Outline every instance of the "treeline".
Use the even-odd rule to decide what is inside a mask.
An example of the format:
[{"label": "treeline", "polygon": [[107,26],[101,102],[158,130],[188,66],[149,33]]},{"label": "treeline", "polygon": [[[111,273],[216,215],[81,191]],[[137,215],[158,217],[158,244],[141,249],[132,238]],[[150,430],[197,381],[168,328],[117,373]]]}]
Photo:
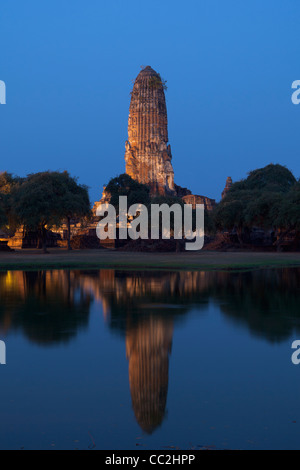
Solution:
[{"label": "treeline", "polygon": [[[212,239],[219,233],[233,235],[241,246],[251,245],[251,233],[257,229],[263,230],[267,234],[271,235],[272,243],[279,251],[287,236],[294,241],[294,246],[300,247],[300,183],[286,167],[272,164],[250,172],[247,178],[234,183],[220,203],[210,212],[205,211],[205,233]],[[48,171],[29,175],[25,178],[16,177],[8,173],[0,173],[0,228],[12,236],[19,227],[24,227],[25,231],[37,232],[40,246],[46,251],[47,231],[67,224],[68,248],[71,249],[70,236],[71,221],[86,220],[92,215],[87,186],[79,184],[76,178],[70,176],[68,172],[52,172]],[[106,189],[111,204],[115,206],[117,215],[119,211],[119,196],[128,196],[128,206],[137,203],[146,205],[155,204],[179,204],[183,207],[183,199],[166,196],[158,196],[152,197],[148,187],[139,183],[125,173],[115,178],[111,179]],[[175,223],[171,219],[171,230]]]},{"label": "treeline", "polygon": [[6,172],[0,174],[0,227],[12,236],[19,227],[24,227],[25,230],[30,231],[37,232],[39,240],[39,245],[46,253],[46,241],[47,231],[54,227],[58,227],[66,222],[68,229],[68,248],[71,249],[70,240],[70,227],[72,220],[90,216],[90,203],[87,186],[78,184],[76,178],[70,176],[69,172],[52,172],[48,171],[29,175],[25,178],[16,177]]},{"label": "treeline", "polygon": [[[278,164],[271,164],[263,168],[255,170],[249,173],[248,177],[233,184],[222,201],[217,204],[212,212],[205,211],[205,232],[212,241],[218,234],[229,234],[243,247],[251,245],[255,237],[251,236],[257,229],[264,232],[266,240],[270,240],[275,249],[280,250],[285,239],[289,238],[293,240],[295,246],[300,248],[300,181],[296,179],[290,170]],[[179,198],[167,196],[161,196],[151,197],[149,190],[146,186],[133,180],[128,175],[124,174],[111,180],[105,189],[111,196],[111,202],[116,208],[118,214],[118,206],[119,196],[123,195],[128,197],[128,205],[139,203],[149,206],[151,204],[166,204],[171,205],[175,203],[183,206],[184,202]]]},{"label": "treeline", "polygon": [[236,233],[239,242],[242,246],[249,238],[249,234],[255,227],[273,233],[274,245],[279,250],[285,237],[290,235],[296,242],[300,240],[300,183],[287,168],[277,164],[271,164],[263,168],[250,172],[247,178],[234,183],[224,198],[216,207],[211,216],[211,228],[213,232],[227,231]]}]

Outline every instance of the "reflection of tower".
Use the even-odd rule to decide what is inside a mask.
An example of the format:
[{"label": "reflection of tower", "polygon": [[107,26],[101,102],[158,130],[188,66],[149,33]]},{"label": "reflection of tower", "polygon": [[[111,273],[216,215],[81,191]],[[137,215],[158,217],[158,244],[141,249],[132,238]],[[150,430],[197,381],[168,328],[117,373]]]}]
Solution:
[{"label": "reflection of tower", "polygon": [[168,388],[169,356],[171,351],[173,332],[173,325],[172,321],[154,317],[151,317],[137,326],[127,329],[126,340],[126,352],[129,363],[129,381],[133,408],[138,423],[143,430],[148,433],[152,433],[164,420]]},{"label": "reflection of tower", "polygon": [[126,173],[141,183],[149,185],[153,193],[159,193],[163,194],[168,193],[175,194],[174,181],[174,172],[171,162],[172,158],[170,145],[168,143],[168,128],[166,104],[164,90],[165,86],[159,74],[153,70],[150,66],[146,66],[140,73],[135,81],[132,93],[130,107],[128,125],[128,140],[126,143],[126,151],[125,155],[126,167]]}]

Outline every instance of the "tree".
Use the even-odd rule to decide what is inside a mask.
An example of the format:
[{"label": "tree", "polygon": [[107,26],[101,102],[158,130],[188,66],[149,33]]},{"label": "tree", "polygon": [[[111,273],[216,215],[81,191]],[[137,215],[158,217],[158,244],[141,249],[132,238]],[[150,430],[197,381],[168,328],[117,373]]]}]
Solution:
[{"label": "tree", "polygon": [[6,225],[7,221],[7,219],[5,209],[5,204],[4,195],[0,193],[0,228],[1,228]]},{"label": "tree", "polygon": [[39,243],[45,253],[47,253],[46,244],[47,231],[55,226],[59,226],[63,220],[67,220],[73,216],[84,215],[88,200],[87,189],[83,186],[78,185],[75,179],[71,178],[67,172],[52,172],[49,171],[30,175],[20,184],[16,185],[12,190],[11,195],[14,216],[19,225],[23,225],[25,229],[37,231],[39,238]]},{"label": "tree", "polygon": [[276,229],[276,225],[279,221],[277,215],[282,202],[295,186],[296,180],[292,173],[286,168],[280,165],[271,164],[263,168],[250,172],[247,178],[232,185],[225,197],[218,205],[214,211],[214,220],[217,229],[222,230],[227,229],[236,231],[240,244],[243,245],[243,234],[246,229],[249,230],[255,226],[267,229]]},{"label": "tree", "polygon": [[16,225],[14,219],[12,215],[11,202],[11,192],[13,188],[20,184],[23,180],[22,178],[14,176],[11,174],[3,171],[0,175],[0,227],[3,228],[9,233],[13,234],[16,229]]},{"label": "tree", "polygon": [[240,244],[243,245],[243,237],[242,239],[243,232],[248,226],[246,218],[246,214],[247,206],[254,196],[253,192],[246,190],[234,190],[232,193],[230,190],[224,200],[215,208],[213,215],[214,223],[217,230],[235,230]]},{"label": "tree", "polygon": [[128,174],[122,174],[117,177],[112,179],[111,179],[105,189],[106,193],[110,194],[110,203],[115,207],[117,215],[119,214],[119,196],[127,196],[127,202],[129,207],[134,204],[143,204],[147,206],[150,204],[150,191],[148,186],[138,182],[130,177]]},{"label": "tree", "polygon": [[216,228],[213,216],[213,212],[206,209],[205,208],[204,215],[204,219],[205,235],[215,235],[216,232]]},{"label": "tree", "polygon": [[260,193],[249,202],[246,208],[245,213],[245,221],[249,227],[256,226],[265,229],[275,228],[277,216],[276,215],[279,209],[281,203],[284,196],[282,193],[270,191],[266,191]]},{"label": "tree", "polygon": [[277,251],[281,249],[281,243],[285,236],[290,232],[295,232],[295,236],[296,240],[300,240],[300,180],[291,188],[291,190],[281,198],[281,200],[276,209],[271,211],[271,216],[279,230],[279,235],[275,243],[277,247]]},{"label": "tree", "polygon": [[266,167],[252,171],[249,173],[248,177],[245,181],[246,188],[250,190],[252,189],[269,191],[276,192],[288,192],[296,182],[294,175],[285,167],[281,165],[277,164],[270,164],[266,166]]},{"label": "tree", "polygon": [[4,194],[10,194],[11,191],[14,186],[23,182],[25,178],[18,177],[6,172],[1,172],[0,175],[0,192]]},{"label": "tree", "polygon": [[64,189],[59,207],[61,219],[65,219],[67,223],[67,230],[68,250],[72,250],[70,241],[71,237],[71,223],[72,219],[76,219],[87,218],[91,215],[91,206],[89,198],[88,190],[86,186],[78,184],[77,179],[73,177],[71,177],[69,173],[66,171],[60,174],[60,183]]}]

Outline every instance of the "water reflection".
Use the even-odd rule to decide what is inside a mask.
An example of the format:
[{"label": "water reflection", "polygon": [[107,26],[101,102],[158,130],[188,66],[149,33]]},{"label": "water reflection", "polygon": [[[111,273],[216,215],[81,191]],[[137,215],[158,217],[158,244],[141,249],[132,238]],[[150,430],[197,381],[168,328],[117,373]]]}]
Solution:
[{"label": "water reflection", "polygon": [[161,424],[164,419],[167,399],[168,387],[169,365],[169,355],[171,351],[173,334],[173,326],[172,321],[160,318],[150,317],[145,321],[138,325],[131,327],[128,324],[128,329],[126,335],[126,353],[129,364],[129,379],[132,404],[136,419],[141,428],[146,432],[150,434]]},{"label": "water reflection", "polygon": [[42,272],[14,272],[0,273],[0,332],[2,336],[14,330],[21,330],[28,339],[37,344],[45,346],[49,346],[68,342],[77,335],[80,329],[87,327],[92,296],[83,290],[72,273],[61,271],[44,271]]},{"label": "water reflection", "polygon": [[152,433],[163,421],[166,413],[169,373],[169,358],[172,346],[174,324],[186,317],[190,310],[205,311],[212,302],[227,319],[250,330],[254,335],[259,336],[270,342],[280,342],[290,337],[292,333],[300,333],[300,269],[282,269],[278,270],[262,270],[244,273],[214,272],[129,272],[109,270],[93,271],[0,272],[0,335],[20,329],[31,342],[46,346],[69,342],[84,328],[88,328],[90,308],[93,302],[100,303],[108,328],[124,337],[129,368],[129,382],[133,409],[137,422],[145,432]]},{"label": "water reflection", "polygon": [[199,311],[207,309],[209,303],[213,302],[228,319],[249,329],[254,334],[272,342],[279,342],[285,340],[294,332],[300,332],[300,268],[287,268],[285,269],[263,270],[247,272],[193,272],[159,273],[145,272],[141,273],[110,271],[93,272],[82,274],[81,283],[85,290],[92,293],[97,300],[102,303],[106,318],[110,328],[124,334],[128,329],[128,321],[129,317],[131,327],[148,315],[164,318],[169,317],[178,319],[195,307]]}]

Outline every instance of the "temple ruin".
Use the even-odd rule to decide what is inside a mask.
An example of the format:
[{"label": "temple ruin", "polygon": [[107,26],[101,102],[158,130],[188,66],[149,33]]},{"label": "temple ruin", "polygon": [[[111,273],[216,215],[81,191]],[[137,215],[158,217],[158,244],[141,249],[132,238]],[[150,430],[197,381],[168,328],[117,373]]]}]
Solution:
[{"label": "temple ruin", "polygon": [[[135,81],[131,94],[128,123],[128,139],[125,144],[125,157],[126,173],[138,182],[149,186],[151,195],[176,196],[183,199],[186,204],[204,204],[205,208],[210,211],[215,205],[215,200],[201,195],[195,195],[188,189],[175,184],[171,148],[168,136],[168,121],[165,94],[166,84],[159,74],[149,66],[141,70]],[[109,197],[104,188],[101,201],[95,203],[94,210],[102,203],[109,201]]]},{"label": "temple ruin", "polygon": [[126,169],[126,173],[138,181],[149,186],[153,194],[167,194],[176,195],[174,184],[174,173],[171,161],[172,157],[170,144],[168,142],[168,126],[166,102],[164,90],[165,85],[159,74],[153,70],[149,65],[140,72],[135,81],[131,95],[128,124],[128,139],[125,144],[126,150],[125,155]]},{"label": "temple ruin", "polygon": [[232,178],[231,177],[227,177],[225,187],[222,193],[222,198],[223,200],[226,196],[228,192],[231,188],[233,184]]}]

